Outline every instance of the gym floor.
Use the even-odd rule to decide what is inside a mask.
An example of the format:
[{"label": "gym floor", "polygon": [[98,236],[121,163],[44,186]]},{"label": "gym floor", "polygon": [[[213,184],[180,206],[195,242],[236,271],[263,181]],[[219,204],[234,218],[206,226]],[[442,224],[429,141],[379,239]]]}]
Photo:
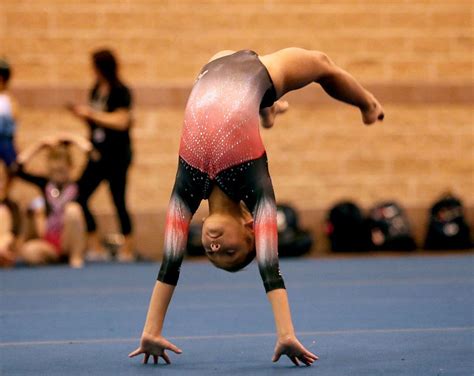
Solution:
[{"label": "gym floor", "polygon": [[232,274],[218,270],[206,262],[184,262],[181,278],[166,320],[164,335],[184,350],[182,355],[170,354],[172,364],[142,365],[141,358],[128,359],[127,354],[137,347],[145,317],[149,298],[158,270],[158,264],[121,265],[117,264],[89,265],[81,271],[61,266],[27,269],[5,270],[0,272],[1,303],[0,308],[0,375],[7,375],[234,375],[306,375],[311,374],[335,376],[412,375],[472,375],[474,371],[474,283],[472,254],[450,256],[314,259],[281,260],[281,267],[288,289],[294,320],[299,340],[321,358],[311,367],[296,367],[285,357],[277,363],[271,362],[275,336],[272,315],[255,263],[242,272]]}]

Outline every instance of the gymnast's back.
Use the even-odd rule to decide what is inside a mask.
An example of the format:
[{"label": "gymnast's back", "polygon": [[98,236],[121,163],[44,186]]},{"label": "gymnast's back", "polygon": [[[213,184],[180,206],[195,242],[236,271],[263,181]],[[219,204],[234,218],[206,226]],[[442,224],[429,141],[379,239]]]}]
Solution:
[{"label": "gymnast's back", "polygon": [[259,109],[272,105],[275,100],[276,93],[270,76],[266,68],[261,62],[255,52],[248,50],[243,50],[216,59],[211,61],[202,68],[195,82],[186,106],[183,130],[180,146],[180,157],[191,166],[205,173],[213,180],[221,171],[248,161],[257,159],[263,156],[265,152],[264,146],[259,133]]}]

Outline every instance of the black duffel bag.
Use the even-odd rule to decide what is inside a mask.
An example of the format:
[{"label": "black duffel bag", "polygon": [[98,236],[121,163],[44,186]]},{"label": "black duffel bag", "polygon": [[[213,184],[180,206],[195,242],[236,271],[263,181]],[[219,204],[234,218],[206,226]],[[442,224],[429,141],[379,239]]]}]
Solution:
[{"label": "black duffel bag", "polygon": [[330,240],[332,252],[360,252],[367,251],[369,247],[369,233],[366,221],[360,208],[354,203],[350,201],[344,201],[337,204],[331,208],[327,216],[326,228],[326,232]]},{"label": "black duffel bag", "polygon": [[464,216],[462,202],[452,195],[447,195],[435,203],[430,210],[430,215],[427,233],[425,241],[425,249],[437,250],[468,249],[472,247],[470,235],[470,230]]},{"label": "black duffel bag", "polygon": [[381,203],[375,206],[370,210],[368,218],[368,223],[371,235],[371,248],[375,250],[411,251],[417,248],[413,237],[408,219],[403,209],[397,203],[389,201]]},{"label": "black duffel bag", "polygon": [[279,257],[294,257],[302,255],[310,251],[310,250],[313,245],[313,238],[308,231],[300,228],[299,219],[297,212],[293,207],[287,204],[277,204],[278,246]]}]

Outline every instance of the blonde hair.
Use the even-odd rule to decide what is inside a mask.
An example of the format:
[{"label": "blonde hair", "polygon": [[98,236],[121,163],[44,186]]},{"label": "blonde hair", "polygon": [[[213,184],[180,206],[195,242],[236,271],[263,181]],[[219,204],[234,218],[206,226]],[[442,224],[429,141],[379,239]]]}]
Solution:
[{"label": "blonde hair", "polygon": [[64,161],[70,166],[72,166],[73,162],[72,155],[67,145],[63,144],[62,145],[51,147],[48,153],[48,161]]}]

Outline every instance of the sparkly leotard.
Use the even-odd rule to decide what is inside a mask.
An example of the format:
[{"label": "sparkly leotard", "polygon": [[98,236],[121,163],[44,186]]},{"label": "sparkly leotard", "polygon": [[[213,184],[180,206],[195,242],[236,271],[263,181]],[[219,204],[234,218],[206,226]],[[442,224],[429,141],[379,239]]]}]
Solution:
[{"label": "sparkly leotard", "polygon": [[35,185],[41,190],[46,210],[47,217],[44,238],[46,241],[53,245],[58,254],[62,254],[62,247],[61,240],[64,223],[64,214],[66,206],[70,203],[75,201],[78,195],[78,185],[74,182],[70,182],[60,187],[56,184],[50,181],[47,177],[35,175],[25,172],[23,164],[18,164],[16,172],[17,176]]},{"label": "sparkly leotard", "polygon": [[265,67],[254,52],[245,50],[212,61],[203,67],[195,83],[187,103],[179,154],[179,164],[174,187],[167,213],[165,232],[164,257],[158,277],[161,282],[176,285],[179,275],[179,271],[185,249],[190,220],[202,200],[208,198],[215,184],[235,202],[243,201],[252,213],[254,221],[256,256],[266,292],[285,286],[279,270],[277,248],[276,206],[272,183],[270,178],[264,146],[259,133],[259,109],[273,105],[276,95],[272,81]]}]

